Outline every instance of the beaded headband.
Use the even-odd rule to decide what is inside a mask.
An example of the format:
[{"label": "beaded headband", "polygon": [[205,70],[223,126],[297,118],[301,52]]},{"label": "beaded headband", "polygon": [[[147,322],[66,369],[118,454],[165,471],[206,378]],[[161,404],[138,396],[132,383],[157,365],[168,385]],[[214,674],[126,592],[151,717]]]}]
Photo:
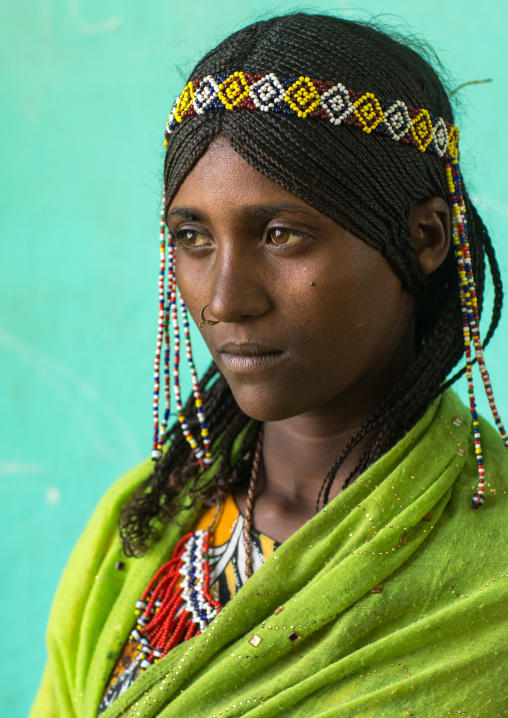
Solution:
[{"label": "beaded headband", "polygon": [[217,75],[189,81],[175,102],[166,127],[166,143],[172,131],[186,119],[216,109],[228,110],[243,109],[325,120],[334,124],[355,127],[369,134],[373,132],[414,147],[421,151],[449,160],[458,158],[458,128],[439,117],[434,117],[425,109],[410,108],[401,100],[380,100],[371,92],[363,93],[347,89],[341,83],[324,82],[301,76],[295,80],[280,79],[273,73],[258,75],[237,71],[225,77]]},{"label": "beaded headband", "polygon": [[[481,441],[472,374],[473,349],[495,423],[508,449],[508,436],[497,410],[485,362],[479,330],[479,312],[468,239],[466,211],[458,162],[458,128],[441,118],[431,115],[427,110],[408,107],[402,100],[379,100],[373,93],[348,90],[339,82],[323,82],[302,76],[290,80],[279,78],[273,73],[259,75],[238,71],[226,76],[217,75],[189,81],[175,102],[166,127],[165,147],[173,130],[186,119],[214,110],[245,110],[267,112],[307,119],[318,119],[387,137],[425,153],[444,159],[451,212],[453,242],[458,271],[468,390],[478,474],[478,487],[471,503],[476,510],[484,502],[485,478]],[[154,421],[154,439],[152,457],[155,461],[161,457],[167,431],[170,412],[170,359],[169,326],[171,320],[174,333],[174,389],[178,418],[184,434],[201,466],[212,464],[211,448],[196,371],[192,357],[187,310],[176,286],[174,270],[175,246],[165,226],[165,194],[163,190],[160,233],[159,321],[155,366],[155,383],[153,409]],[[179,355],[180,339],[178,303],[182,314],[185,333],[186,352],[192,375],[193,390],[200,428],[201,443],[192,435],[182,409],[179,381]],[[159,426],[160,362],[163,343],[164,347],[165,403],[162,420]]]}]

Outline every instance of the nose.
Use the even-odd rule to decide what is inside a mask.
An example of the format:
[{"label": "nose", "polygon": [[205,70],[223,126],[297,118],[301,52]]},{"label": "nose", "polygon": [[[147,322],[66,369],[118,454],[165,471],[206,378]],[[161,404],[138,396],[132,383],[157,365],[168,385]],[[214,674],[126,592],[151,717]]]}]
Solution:
[{"label": "nose", "polygon": [[211,293],[207,312],[214,318],[222,322],[239,322],[249,318],[261,316],[270,310],[271,302],[267,289],[268,273],[263,261],[262,252],[253,248],[246,247],[244,243],[233,243],[216,253],[212,271]]}]

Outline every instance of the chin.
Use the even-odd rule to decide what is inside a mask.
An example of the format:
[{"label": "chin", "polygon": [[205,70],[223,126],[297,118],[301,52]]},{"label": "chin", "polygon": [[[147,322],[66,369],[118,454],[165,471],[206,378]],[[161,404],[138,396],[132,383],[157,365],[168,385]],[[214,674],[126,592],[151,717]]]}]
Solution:
[{"label": "chin", "polygon": [[258,421],[267,422],[281,421],[298,415],[306,411],[306,407],[300,405],[295,403],[294,391],[290,401],[287,394],[283,395],[279,392],[271,390],[266,387],[261,388],[257,387],[241,388],[230,386],[233,395],[240,409],[248,416]]}]

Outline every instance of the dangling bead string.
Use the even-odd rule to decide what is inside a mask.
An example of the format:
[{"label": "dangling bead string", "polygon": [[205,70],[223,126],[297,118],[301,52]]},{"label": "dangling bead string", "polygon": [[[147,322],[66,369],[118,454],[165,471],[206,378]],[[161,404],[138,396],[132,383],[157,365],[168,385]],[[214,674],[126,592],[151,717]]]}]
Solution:
[{"label": "dangling bead string", "polygon": [[174,244],[171,237],[168,232],[166,245],[167,251],[167,279],[164,321],[164,335],[165,339],[164,356],[165,390],[165,405],[162,424],[159,433],[159,449],[162,450],[166,437],[168,427],[170,412],[171,387],[170,376],[170,331],[169,327],[170,321],[170,312],[171,294],[175,283],[174,266]]},{"label": "dangling bead string", "polygon": [[162,456],[162,450],[159,432],[159,410],[160,388],[160,363],[163,340],[167,318],[167,308],[165,304],[166,253],[165,209],[165,190],[163,187],[162,204],[160,218],[160,263],[158,284],[159,304],[158,330],[154,366],[154,381],[153,414],[154,431],[153,438],[152,458],[155,462]]},{"label": "dangling bead string", "polygon": [[498,412],[485,362],[483,348],[479,332],[480,324],[476,291],[472,269],[469,245],[467,235],[467,222],[465,216],[465,207],[462,194],[461,174],[456,160],[452,166],[455,190],[462,215],[459,227],[460,239],[465,270],[468,282],[471,305],[467,304],[468,308],[468,313],[473,315],[470,321],[476,357],[491,411],[498,429],[504,441],[506,447],[508,448],[508,435]]},{"label": "dangling bead string", "polygon": [[203,403],[199,387],[198,377],[193,358],[191,345],[190,330],[187,308],[179,291],[178,292],[179,301],[184,327],[187,360],[191,371],[194,399],[200,426],[201,435],[204,446],[204,451],[195,452],[198,461],[202,458],[204,464],[209,465],[212,463],[212,457],[210,449],[210,442],[209,433],[203,409]]},{"label": "dangling bead string", "polygon": [[[181,425],[182,431],[194,454],[198,462],[203,463],[211,463],[211,458],[210,451],[206,457],[205,451],[201,448],[191,432],[185,417],[181,397],[179,372],[180,356],[180,333],[178,313],[177,290],[176,284],[173,280],[170,298],[171,314],[171,320],[173,329],[174,343],[174,361],[173,376],[174,390],[178,419]],[[174,251],[174,242],[170,240],[171,243]]]},{"label": "dangling bead string", "polygon": [[[156,461],[161,457],[169,423],[171,391],[170,372],[170,341],[169,326],[171,321],[174,337],[174,363],[173,368],[174,390],[178,419],[185,437],[201,465],[210,465],[212,461],[209,433],[203,409],[203,403],[192,353],[188,315],[184,302],[176,287],[175,268],[175,246],[171,235],[166,232],[165,217],[166,196],[163,188],[160,228],[159,309],[158,332],[154,368],[154,387],[153,410],[154,428],[152,458]],[[186,353],[191,371],[194,396],[204,448],[200,447],[190,430],[183,411],[181,397],[179,373],[180,355],[180,334],[178,312],[178,299],[181,307],[185,333]],[[165,403],[162,420],[159,424],[160,399],[161,352],[164,345]]]},{"label": "dangling bead string", "polygon": [[451,165],[447,163],[446,169],[452,214],[452,232],[459,277],[459,288],[466,363],[466,375],[473,428],[473,434],[478,471],[478,485],[477,492],[473,498],[473,508],[477,508],[484,502],[484,487],[485,483],[482,450],[472,372],[471,333],[471,323],[474,323],[474,318],[470,288],[470,282],[467,273],[462,249],[464,236],[464,216],[454,179]]},{"label": "dangling bead string", "polygon": [[508,438],[497,409],[485,363],[479,328],[479,317],[476,290],[472,268],[467,232],[467,224],[463,199],[461,177],[457,159],[453,159],[452,163],[446,162],[446,170],[452,215],[452,228],[454,247],[458,268],[460,297],[466,361],[466,376],[468,387],[470,410],[472,418],[474,440],[479,479],[477,492],[473,498],[473,508],[478,508],[484,501],[485,478],[479,425],[472,373],[472,361],[471,342],[474,348],[483,383],[496,424],[508,449]]},{"label": "dangling bead string", "polygon": [[488,373],[486,368],[482,343],[480,338],[478,305],[476,291],[472,269],[469,245],[467,237],[467,224],[465,214],[465,207],[462,194],[461,178],[457,161],[454,162],[450,172],[447,165],[448,180],[453,190],[452,219],[454,226],[454,241],[459,269],[460,286],[473,342],[476,357],[484,386],[496,425],[508,449],[508,436],[496,406]]}]

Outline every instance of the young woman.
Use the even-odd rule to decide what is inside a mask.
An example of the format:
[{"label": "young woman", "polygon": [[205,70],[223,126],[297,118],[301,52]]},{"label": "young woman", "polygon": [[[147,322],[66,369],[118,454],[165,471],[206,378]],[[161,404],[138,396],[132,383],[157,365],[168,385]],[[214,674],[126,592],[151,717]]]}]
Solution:
[{"label": "young woman", "polygon": [[[383,716],[507,716],[508,697],[503,672],[508,635],[505,605],[508,582],[501,546],[506,542],[507,462],[504,428],[495,408],[478,331],[487,259],[496,292],[488,340],[498,323],[503,293],[491,240],[463,185],[458,164],[458,134],[448,96],[434,70],[417,52],[370,27],[326,16],[295,14],[256,23],[229,37],[199,62],[174,107],[167,127],[161,238],[160,317],[156,370],[154,458],[126,475],[107,493],[73,554],[55,600],[48,633],[49,661],[31,717],[216,716]],[[214,361],[183,410],[179,401],[180,343],[191,360],[187,310],[201,329]],[[477,417],[471,375],[475,357],[501,434]],[[159,388],[169,390],[170,360],[174,368],[178,422],[167,431],[168,405],[159,420]],[[471,400],[470,412],[452,392],[450,374],[464,356]]]}]

